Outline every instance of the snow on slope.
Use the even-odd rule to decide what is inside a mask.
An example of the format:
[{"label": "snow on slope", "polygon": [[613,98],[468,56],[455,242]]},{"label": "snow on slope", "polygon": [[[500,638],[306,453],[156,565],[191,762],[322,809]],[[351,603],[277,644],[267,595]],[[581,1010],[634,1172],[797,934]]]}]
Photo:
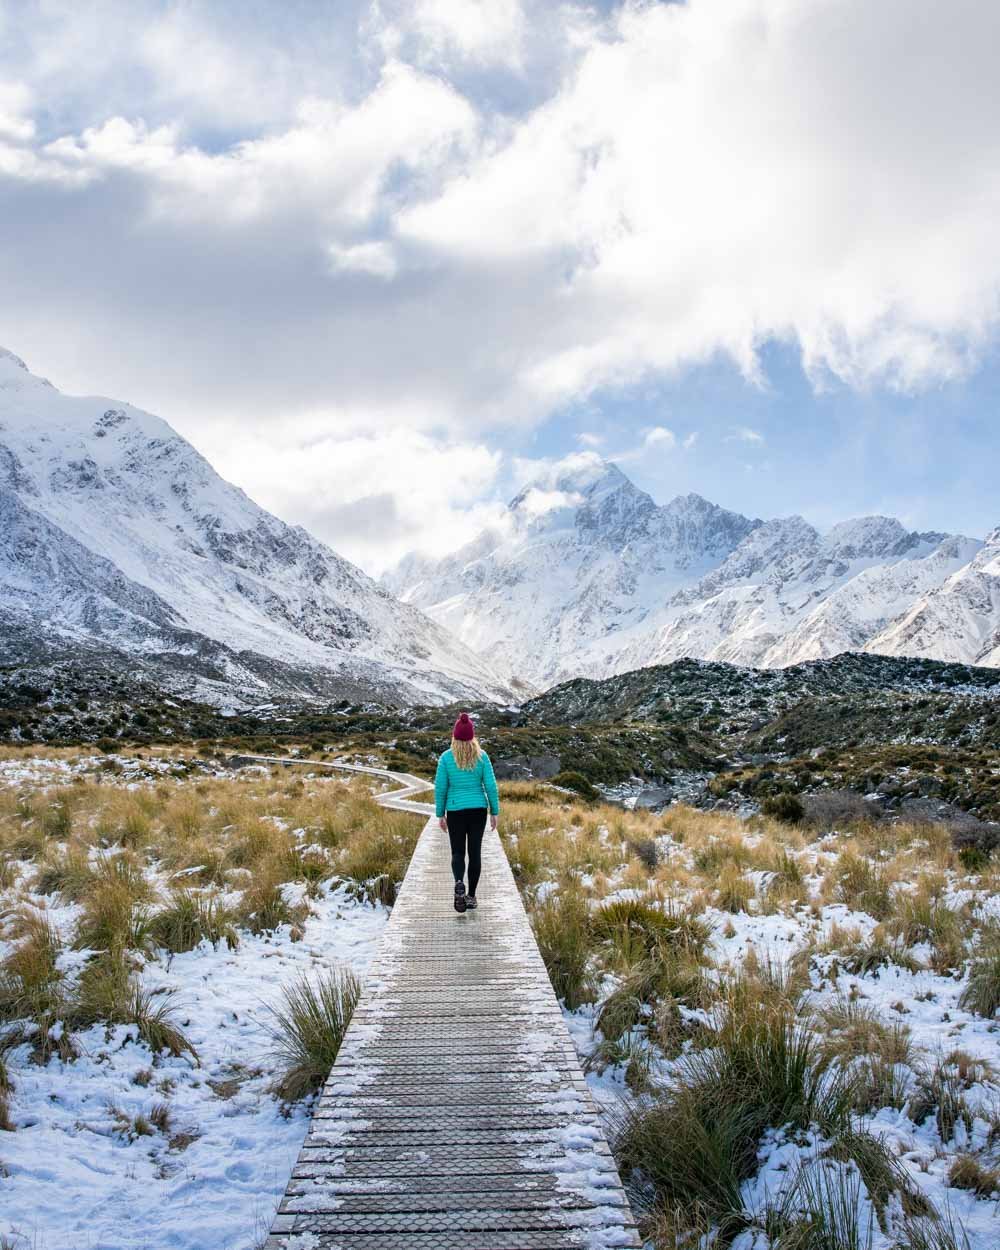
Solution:
[{"label": "snow on slope", "polygon": [[[997,658],[999,613],[988,605],[977,610],[966,600],[998,602],[1000,594],[978,540],[940,533],[913,533],[892,518],[873,516],[844,521],[823,535],[801,517],[751,521],[690,494],[659,507],[614,465],[589,452],[567,458],[513,499],[503,523],[439,562],[407,557],[387,581],[405,599],[418,604],[470,645],[497,655],[497,662],[544,687],[574,676],[602,677],[687,656],[768,667],[783,666],[853,650],[927,655],[950,660]],[[902,622],[926,598],[926,612],[904,629]],[[942,588],[955,582],[954,602],[941,603]]]},{"label": "snow on slope", "polygon": [[1000,665],[1000,527],[988,536],[975,557],[938,585],[929,589],[904,613],[871,641],[869,650],[891,655],[918,655],[992,666]]},{"label": "snow on slope", "polygon": [[429,702],[463,697],[509,698],[509,686],[439,625],[407,606],[301,528],[284,524],[220,477],[203,457],[162,420],[133,407],[98,398],[64,396],[7,352],[0,353],[0,607],[68,639],[97,637],[136,655],[212,655],[233,680],[260,683],[260,656],[271,660],[274,685],[299,678],[314,689],[368,690],[372,696]]},{"label": "snow on slope", "polygon": [[603,676],[624,635],[637,628],[668,591],[699,577],[728,554],[757,524],[690,494],[660,508],[614,465],[589,452],[566,458],[512,499],[503,525],[485,532],[464,548],[438,562],[408,558],[385,580],[407,601],[421,606],[471,647],[489,654],[496,664],[545,686],[581,673]]},{"label": "snow on slope", "polygon": [[[823,536],[799,516],[766,522],[707,577],[676,595],[663,610],[664,622],[654,635],[643,638],[618,660],[618,671],[688,656],[768,667],[782,666],[851,649],[864,650],[871,636],[908,606],[916,593],[940,581],[978,550],[978,542],[941,535],[909,533],[892,518],[868,517],[842,523]],[[914,588],[907,599],[906,586]]]}]

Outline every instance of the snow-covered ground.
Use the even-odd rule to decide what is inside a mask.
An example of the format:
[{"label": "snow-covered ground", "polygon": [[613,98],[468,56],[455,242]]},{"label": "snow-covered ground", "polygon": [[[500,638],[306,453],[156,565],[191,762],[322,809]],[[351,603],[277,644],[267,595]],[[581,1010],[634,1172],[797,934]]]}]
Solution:
[{"label": "snow-covered ground", "polygon": [[[31,1063],[26,1044],[7,1053],[7,1065],[16,1087],[9,1108],[17,1131],[0,1134],[0,1244],[13,1250],[251,1250],[262,1243],[307,1129],[309,1107],[299,1103],[289,1113],[268,1089],[274,1078],[268,1007],[281,1001],[282,989],[304,973],[314,978],[340,964],[363,976],[385,924],[388,910],[352,900],[344,884],[325,883],[313,900],[302,939],[295,942],[288,925],[261,937],[242,930],[236,951],[204,943],[188,953],[147,958],[140,974],[144,988],[176,991],[176,1018],[199,1058],[154,1057],[132,1028],[96,1026],[74,1034],[81,1056],[67,1064],[53,1057],[45,1067]],[[0,760],[0,787],[69,782],[96,761]],[[79,908],[29,894],[68,940]],[[149,1135],[135,1134],[135,1117],[152,1117],[157,1103],[169,1107],[169,1122]],[[166,771],[167,762],[125,760],[124,785],[130,772]],[[85,952],[66,950],[59,965],[69,974],[87,957]],[[0,940],[0,959],[12,945]]]},{"label": "snow-covered ground", "polygon": [[[972,1074],[960,1094],[972,1113],[971,1132],[959,1116],[953,1136],[943,1141],[933,1111],[916,1124],[903,1111],[887,1106],[857,1120],[857,1125],[884,1139],[913,1183],[941,1215],[940,1226],[954,1229],[959,1248],[967,1238],[968,1250],[994,1250],[1000,1243],[1000,1187],[987,1198],[949,1184],[949,1171],[958,1156],[967,1152],[992,1169],[1000,1163],[997,1122],[1000,1111],[1000,1018],[984,1019],[959,1006],[968,974],[938,974],[927,966],[914,971],[892,964],[865,975],[834,974],[835,954],[815,956],[808,1005],[818,1011],[832,1003],[858,1002],[874,1010],[885,1023],[905,1025],[925,1071],[955,1052],[979,1064],[960,1061]],[[714,930],[707,954],[716,968],[739,968],[749,957],[764,965],[786,965],[794,954],[811,943],[820,944],[836,927],[870,936],[878,926],[871,916],[838,903],[822,904],[818,901],[821,872],[806,877],[815,905],[790,909],[790,914],[733,913],[710,906],[700,915]],[[824,1143],[801,1135],[790,1141],[779,1131],[768,1136],[759,1149],[760,1171],[743,1186],[744,1210],[758,1213],[783,1190],[802,1162],[816,1159]],[[622,1064],[588,1072],[587,1080],[612,1137],[623,1105],[633,1099]],[[617,982],[606,976],[599,1001],[563,1014],[581,1060],[591,1057],[601,1036],[596,1025],[602,1000]],[[979,921],[1000,917],[1000,898],[986,889],[968,889],[969,878],[954,879],[943,900],[956,909],[970,902]],[[899,1250],[898,1229],[880,1230],[877,1218],[868,1229],[868,1205],[863,1193],[858,1212],[858,1250]],[[666,1086],[683,1059],[668,1060],[654,1050],[649,1075]],[[834,851],[823,852],[814,843],[797,852],[804,862],[819,857],[819,869],[836,861]],[[767,1241],[748,1231],[735,1241],[733,1250],[766,1250]],[[669,836],[658,839],[661,855],[689,858]],[[613,887],[602,901],[642,897],[643,890]],[[917,944],[908,953],[922,962],[930,959],[930,946]],[[899,1077],[913,1091],[917,1075],[900,1065]],[[552,894],[553,883],[545,882],[534,890],[539,899]]]}]

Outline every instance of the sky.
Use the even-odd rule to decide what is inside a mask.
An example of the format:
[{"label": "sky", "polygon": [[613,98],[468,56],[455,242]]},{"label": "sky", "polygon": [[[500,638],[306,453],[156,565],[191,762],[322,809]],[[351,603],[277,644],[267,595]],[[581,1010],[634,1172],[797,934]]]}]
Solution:
[{"label": "sky", "polygon": [[261,504],[308,528],[376,575],[410,549],[439,554],[465,543],[531,475],[580,449],[607,455],[660,502],[690,490],[753,517],[800,513],[819,526],[870,512],[893,514],[912,527],[982,535],[1000,523],[1000,125],[1000,5],[976,0],[693,0],[626,4],[517,0],[0,0],[0,342],[64,391],[124,399],[163,416]]}]

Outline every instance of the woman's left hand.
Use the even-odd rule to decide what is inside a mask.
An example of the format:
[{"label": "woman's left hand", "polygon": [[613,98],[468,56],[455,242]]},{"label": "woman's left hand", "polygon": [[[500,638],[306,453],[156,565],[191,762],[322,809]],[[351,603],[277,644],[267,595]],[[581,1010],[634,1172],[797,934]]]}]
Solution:
[{"label": "woman's left hand", "polygon": [[496,814],[491,814],[490,819],[490,824],[491,830],[496,830],[497,826],[498,818]]}]

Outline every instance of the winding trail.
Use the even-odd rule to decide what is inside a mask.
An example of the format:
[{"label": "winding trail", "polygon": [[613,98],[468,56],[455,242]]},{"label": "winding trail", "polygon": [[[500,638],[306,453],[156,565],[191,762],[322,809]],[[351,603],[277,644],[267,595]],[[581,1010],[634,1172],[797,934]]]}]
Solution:
[{"label": "winding trail", "polygon": [[428,816],[338,1057],[314,1111],[314,1117],[264,1250],[533,1250],[641,1245],[615,1165],[498,835],[486,830],[478,910],[459,915],[453,910],[449,846],[428,804],[412,798],[432,786],[411,775],[355,765],[242,755],[232,761],[342,769],[387,778],[401,787],[376,797],[383,806]]}]

